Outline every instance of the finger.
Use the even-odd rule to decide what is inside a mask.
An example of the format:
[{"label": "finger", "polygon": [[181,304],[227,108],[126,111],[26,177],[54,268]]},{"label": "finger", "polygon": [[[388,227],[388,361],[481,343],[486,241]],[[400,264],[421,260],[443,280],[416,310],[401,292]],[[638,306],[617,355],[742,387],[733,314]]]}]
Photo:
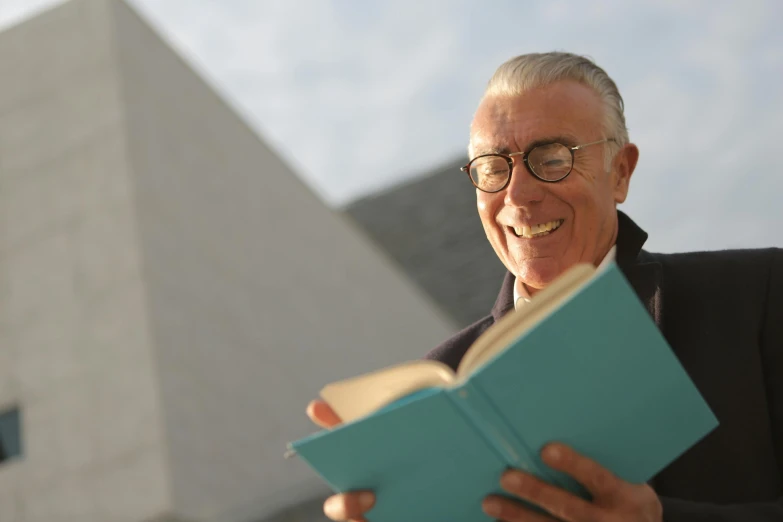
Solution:
[{"label": "finger", "polygon": [[552,518],[548,516],[534,512],[524,507],[519,503],[500,496],[488,496],[482,504],[482,508],[487,515],[497,520],[508,522],[555,522]]},{"label": "finger", "polygon": [[339,417],[327,403],[321,400],[312,400],[307,407],[307,415],[313,422],[323,428],[328,428],[343,423]]},{"label": "finger", "polygon": [[358,491],[335,495],[327,499],[323,506],[324,514],[331,519],[336,521],[355,520],[363,519],[364,514],[374,506],[375,502],[375,497],[372,492],[364,491]]},{"label": "finger", "polygon": [[510,493],[544,509],[553,516],[561,520],[569,522],[590,522],[599,519],[596,507],[575,495],[567,491],[552,485],[532,475],[515,470],[509,470],[502,475],[500,483],[503,488]]},{"label": "finger", "polygon": [[621,486],[624,482],[611,472],[596,462],[578,453],[571,448],[563,444],[553,443],[544,448],[542,452],[542,458],[545,463],[556,470],[564,472],[571,476],[584,486],[596,499],[613,495]]}]

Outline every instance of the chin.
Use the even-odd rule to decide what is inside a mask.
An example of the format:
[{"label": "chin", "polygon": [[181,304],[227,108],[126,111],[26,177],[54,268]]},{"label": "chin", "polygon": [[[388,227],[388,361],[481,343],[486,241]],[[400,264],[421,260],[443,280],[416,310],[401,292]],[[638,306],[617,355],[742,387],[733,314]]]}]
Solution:
[{"label": "chin", "polygon": [[538,258],[540,259],[527,260],[519,264],[516,273],[528,286],[538,289],[544,288],[556,279],[564,271],[561,267],[561,264],[552,258]]}]

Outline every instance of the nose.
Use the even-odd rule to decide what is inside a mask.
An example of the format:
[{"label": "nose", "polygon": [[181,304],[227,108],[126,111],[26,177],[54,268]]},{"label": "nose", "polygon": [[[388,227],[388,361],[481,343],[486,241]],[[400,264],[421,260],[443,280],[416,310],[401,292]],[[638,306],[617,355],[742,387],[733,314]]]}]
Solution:
[{"label": "nose", "polygon": [[510,181],[505,190],[505,194],[504,201],[507,206],[516,207],[524,207],[542,201],[545,195],[545,190],[544,183],[533,176],[528,170],[521,158],[514,158],[513,168]]}]

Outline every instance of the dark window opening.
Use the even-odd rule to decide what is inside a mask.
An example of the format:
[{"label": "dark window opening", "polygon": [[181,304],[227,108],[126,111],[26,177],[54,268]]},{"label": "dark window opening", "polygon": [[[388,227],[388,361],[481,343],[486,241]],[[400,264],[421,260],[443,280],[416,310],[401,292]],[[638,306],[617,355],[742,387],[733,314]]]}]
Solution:
[{"label": "dark window opening", "polygon": [[11,459],[21,457],[22,453],[21,426],[21,417],[19,408],[13,407],[14,408],[0,410],[0,464]]}]

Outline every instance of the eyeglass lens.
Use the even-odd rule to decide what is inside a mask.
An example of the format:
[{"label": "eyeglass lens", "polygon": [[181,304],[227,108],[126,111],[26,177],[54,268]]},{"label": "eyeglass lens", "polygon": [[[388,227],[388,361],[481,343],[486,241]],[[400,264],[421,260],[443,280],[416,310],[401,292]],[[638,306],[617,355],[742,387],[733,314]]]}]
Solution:
[{"label": "eyeglass lens", "polygon": [[[538,146],[531,150],[527,156],[527,162],[530,168],[537,177],[546,181],[558,181],[568,175],[572,167],[572,158],[571,151],[564,145],[555,143]],[[510,174],[510,168],[508,160],[501,156],[490,155],[478,158],[470,164],[470,175],[473,182],[480,189],[490,192],[494,192],[502,189],[508,181]]]}]

